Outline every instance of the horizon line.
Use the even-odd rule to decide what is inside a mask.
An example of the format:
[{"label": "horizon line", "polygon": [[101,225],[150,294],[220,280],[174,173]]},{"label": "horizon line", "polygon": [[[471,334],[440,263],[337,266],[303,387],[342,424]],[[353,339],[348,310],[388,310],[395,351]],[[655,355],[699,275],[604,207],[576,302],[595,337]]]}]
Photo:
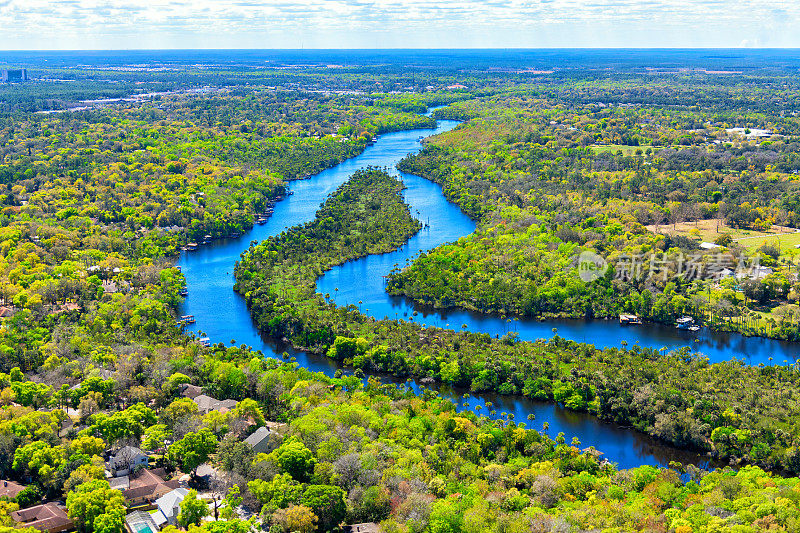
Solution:
[{"label": "horizon line", "polygon": [[723,46],[717,47],[610,47],[597,46],[599,47],[472,47],[450,48],[414,47],[354,48],[325,48],[319,47],[305,48],[162,48],[75,48],[53,49],[38,48],[28,49],[19,48],[7,49],[0,48],[0,52],[10,53],[17,52],[132,52],[194,51],[289,51],[293,52],[334,51],[352,51],[356,52],[369,51],[511,51],[664,51],[692,51],[715,50],[742,51],[800,51],[800,46],[794,47],[763,47],[747,46],[727,47]]}]

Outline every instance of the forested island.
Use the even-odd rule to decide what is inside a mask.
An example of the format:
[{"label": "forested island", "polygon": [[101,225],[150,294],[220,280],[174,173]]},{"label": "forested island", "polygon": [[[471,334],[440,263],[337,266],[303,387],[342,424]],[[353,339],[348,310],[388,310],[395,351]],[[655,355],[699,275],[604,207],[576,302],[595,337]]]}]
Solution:
[{"label": "forested island", "polygon": [[[483,55],[369,58],[333,68],[330,58],[276,57],[268,67],[244,54],[237,62],[198,67],[196,56],[171,58],[170,69],[131,67],[132,59],[76,66],[70,57],[31,63],[32,81],[0,85],[0,515],[0,533],[43,531],[51,524],[80,531],[305,532],[350,531],[355,523],[389,533],[515,531],[793,531],[800,528],[800,374],[795,362],[747,366],[733,350],[728,361],[714,363],[689,348],[671,351],[628,345],[605,347],[559,337],[523,342],[512,332],[494,337],[458,327],[427,327],[413,317],[376,319],[358,305],[341,306],[315,288],[322,273],[347,262],[397,249],[425,227],[403,199],[404,183],[388,168],[362,167],[332,191],[311,220],[249,245],[232,274],[257,328],[290,350],[319,354],[337,366],[329,375],[308,371],[286,354],[276,358],[229,338],[202,338],[180,307],[192,293],[176,260],[242,238],[274,214],[293,183],[367,152],[385,133],[432,127],[439,118],[463,121],[399,162],[400,169],[430,179],[478,225],[475,233],[435,249],[387,274],[386,290],[434,307],[456,307],[508,317],[637,318],[671,325],[686,316],[702,327],[797,341],[800,321],[797,249],[800,244],[800,82],[794,69],[744,56],[723,69],[698,56],[679,56],[690,67],[651,66],[659,57],[633,55],[608,70],[552,55],[487,60]],[[492,409],[465,409],[436,391],[435,384],[555,403],[701,454],[714,463],[646,465],[624,470],[589,443]],[[579,258],[590,252],[609,267],[584,280]]]}]

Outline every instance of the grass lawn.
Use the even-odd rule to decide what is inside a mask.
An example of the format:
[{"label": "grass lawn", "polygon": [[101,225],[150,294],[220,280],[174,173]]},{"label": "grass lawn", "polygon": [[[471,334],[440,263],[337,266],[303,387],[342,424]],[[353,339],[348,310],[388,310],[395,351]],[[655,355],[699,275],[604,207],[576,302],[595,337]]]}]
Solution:
[{"label": "grass lawn", "polygon": [[796,245],[800,245],[800,233],[788,233],[790,234],[769,235],[765,235],[752,238],[739,239],[738,244],[746,248],[749,252],[753,252],[765,244],[771,244],[777,246],[781,249],[782,254],[791,249],[795,249]]}]

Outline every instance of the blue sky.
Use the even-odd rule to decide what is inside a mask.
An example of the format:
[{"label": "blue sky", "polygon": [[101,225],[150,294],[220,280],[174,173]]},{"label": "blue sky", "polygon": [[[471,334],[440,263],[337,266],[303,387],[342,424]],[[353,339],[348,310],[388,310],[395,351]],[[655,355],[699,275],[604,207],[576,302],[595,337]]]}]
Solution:
[{"label": "blue sky", "polygon": [[700,47],[800,47],[800,3],[796,0],[445,0],[313,0],[303,1],[281,0],[262,1],[250,0],[0,0],[0,49],[114,49],[213,48],[395,48]]}]

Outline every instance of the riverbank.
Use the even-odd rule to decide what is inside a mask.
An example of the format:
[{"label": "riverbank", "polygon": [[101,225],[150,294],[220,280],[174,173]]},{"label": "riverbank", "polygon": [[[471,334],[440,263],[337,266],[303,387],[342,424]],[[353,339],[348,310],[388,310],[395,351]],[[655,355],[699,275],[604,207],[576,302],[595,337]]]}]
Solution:
[{"label": "riverbank", "polygon": [[[326,270],[358,258],[392,250],[414,231],[404,231],[408,210],[396,195],[386,195],[359,171],[328,198],[312,222],[289,230],[248,249],[235,269],[236,290],[243,294],[258,328],[269,336],[285,339],[299,349],[326,355],[342,364],[362,372],[385,372],[403,378],[409,376],[451,384],[478,392],[494,391],[504,395],[521,394],[531,399],[556,402],[572,410],[586,412],[630,427],[683,448],[707,451],[723,460],[756,462],[774,469],[788,467],[794,452],[760,447],[760,443],[783,439],[784,450],[792,446],[793,436],[783,436],[781,420],[799,415],[793,407],[777,401],[784,388],[800,382],[793,369],[770,367],[766,370],[728,362],[713,364],[684,350],[667,354],[641,347],[599,349],[555,336],[551,341],[526,342],[509,333],[500,338],[466,330],[458,332],[403,320],[377,319],[361,313],[363,302],[338,307],[329,293],[322,297],[316,290],[317,278]],[[774,400],[764,404],[739,396],[740,387]],[[733,424],[727,409],[752,415]],[[705,405],[701,398],[713,398]]]},{"label": "riverbank", "polygon": [[[381,136],[375,146],[369,147],[359,156],[304,180],[290,182],[291,189],[294,193],[276,204],[274,213],[264,225],[258,225],[237,239],[220,239],[189,254],[182,254],[178,263],[185,277],[190,295],[181,305],[179,314],[193,314],[197,322],[186,327],[187,332],[201,333],[214,341],[246,345],[259,349],[266,357],[282,358],[286,351],[303,367],[332,376],[342,367],[330,358],[293,350],[289,345],[260,333],[250,315],[243,298],[232,290],[234,264],[253,241],[260,242],[291,227],[303,224],[313,219],[318,207],[326,197],[358,169],[367,166],[393,168],[395,163],[408,153],[420,149],[419,137],[434,135],[454,127],[458,123],[441,121],[435,129],[403,131]],[[498,406],[498,413],[513,413],[518,421],[527,421],[528,415],[534,415],[536,427],[547,425],[549,435],[563,433],[577,438],[586,445],[590,444],[605,453],[604,457],[619,464],[621,468],[631,468],[643,464],[666,466],[672,460],[706,466],[707,459],[663,444],[635,430],[625,429],[586,413],[571,411],[551,402],[534,401],[520,396],[495,397],[489,392],[471,393],[468,399],[462,398],[462,392],[453,392],[451,398],[459,410],[480,407],[482,413],[489,414],[488,401]],[[415,181],[404,178],[404,198],[419,194],[434,201],[441,196],[441,191],[435,184],[419,178]],[[461,210],[447,202],[439,211],[458,217]],[[410,239],[410,243],[434,230],[433,224]],[[465,229],[457,224],[449,224],[454,232]],[[448,395],[448,388],[444,386],[441,393]],[[367,256],[367,260],[387,255]],[[364,279],[362,283],[371,284],[371,279]]]},{"label": "riverbank", "polygon": [[[591,415],[562,409],[553,404],[526,404],[513,393],[527,391],[533,399],[537,393],[549,395],[543,399],[556,400],[552,386],[555,368],[567,379],[556,388],[560,395],[569,390],[591,392],[592,398],[585,398],[588,412],[590,404],[605,406],[608,420],[631,426],[624,412],[618,412],[619,407],[634,403],[633,393],[644,394],[637,405],[641,412],[648,411],[646,419],[639,427],[643,430],[678,431],[672,438],[679,437],[693,420],[702,425],[707,418],[714,422],[724,422],[725,418],[711,413],[722,413],[724,406],[708,405],[709,413],[698,412],[696,419],[688,417],[676,425],[656,425],[656,415],[664,409],[702,397],[717,386],[731,383],[722,377],[737,371],[738,362],[714,367],[722,379],[708,379],[705,363],[689,358],[697,368],[688,368],[684,352],[665,358],[660,352],[632,344],[631,350],[589,351],[599,356],[584,372],[573,375],[572,367],[580,368],[577,361],[565,358],[573,353],[582,353],[582,345],[565,344],[553,353],[547,343],[503,343],[486,335],[436,331],[419,325],[405,326],[398,324],[400,331],[414,332],[412,336],[398,341],[413,346],[420,342],[420,334],[430,333],[460,344],[457,350],[452,342],[446,351],[436,346],[432,358],[414,357],[417,370],[407,375],[430,376],[432,372],[440,373],[446,358],[460,351],[471,342],[486,343],[511,357],[492,369],[488,374],[496,383],[482,379],[472,387],[471,367],[466,358],[459,360],[459,379],[475,390],[468,401],[488,412],[483,391],[498,391],[511,395],[503,396],[518,407],[512,411],[518,420],[535,413],[537,424],[547,424],[551,432],[563,432],[606,452],[608,458],[626,467],[644,463],[664,464],[685,454],[676,450],[672,459],[667,458],[671,453],[654,454],[648,440],[634,431],[606,424]],[[308,180],[293,182],[294,194],[277,205],[275,215],[263,226],[259,226],[241,239],[218,243],[183,258],[181,262],[191,291],[182,313],[195,315],[198,322],[194,329],[201,329],[215,341],[232,340],[262,349],[266,354],[279,357],[285,348],[257,332],[243,300],[230,292],[232,266],[251,239],[262,240],[313,218],[320,201],[362,165],[387,166],[418,145],[418,131],[385,135],[359,159],[347,161]],[[675,374],[676,369],[696,377],[700,383],[692,383],[680,402],[663,404],[659,388],[648,392],[647,383],[658,383],[656,376]],[[403,175],[405,199],[418,195],[428,199],[445,216],[461,213],[453,204],[437,205],[441,192],[436,185],[422,179]],[[301,365],[332,375],[339,367],[333,359],[298,352],[293,354]],[[398,251],[403,252],[413,248],[414,241],[441,231],[441,220],[423,218],[429,225]],[[547,369],[550,387],[525,388],[528,378],[539,375],[541,369]],[[369,255],[360,261],[346,263],[332,272],[380,259],[392,258],[393,254]],[[619,371],[615,362],[619,358],[631,360],[630,368],[647,367],[625,375]],[[357,299],[353,308],[337,311],[342,315],[358,317]],[[537,372],[530,366],[513,369],[511,365],[529,358],[529,365],[536,363]],[[358,279],[358,287],[370,287],[373,282],[372,275]],[[373,314],[372,303],[365,301],[360,304],[364,313]],[[340,291],[331,291],[335,300],[352,287],[343,285]],[[465,229],[451,222],[444,226],[455,232]],[[757,384],[759,376],[748,368],[749,380]],[[358,318],[359,324],[376,324],[373,319]],[[593,373],[601,380],[590,384],[586,378]],[[523,355],[522,347],[532,347],[532,353]],[[567,354],[560,362],[553,359],[556,354]],[[774,394],[762,394],[763,399],[768,403]],[[771,405],[782,406],[786,403],[776,399]],[[665,379],[663,385],[668,388],[674,384]],[[456,124],[440,124],[439,128],[452,127]],[[465,342],[458,337],[462,335],[473,340]],[[484,346],[475,352],[486,355]],[[779,418],[787,415],[777,412],[773,415]],[[569,406],[576,408],[577,397]],[[377,294],[384,295],[380,284]],[[637,381],[643,374],[649,378]]]}]

